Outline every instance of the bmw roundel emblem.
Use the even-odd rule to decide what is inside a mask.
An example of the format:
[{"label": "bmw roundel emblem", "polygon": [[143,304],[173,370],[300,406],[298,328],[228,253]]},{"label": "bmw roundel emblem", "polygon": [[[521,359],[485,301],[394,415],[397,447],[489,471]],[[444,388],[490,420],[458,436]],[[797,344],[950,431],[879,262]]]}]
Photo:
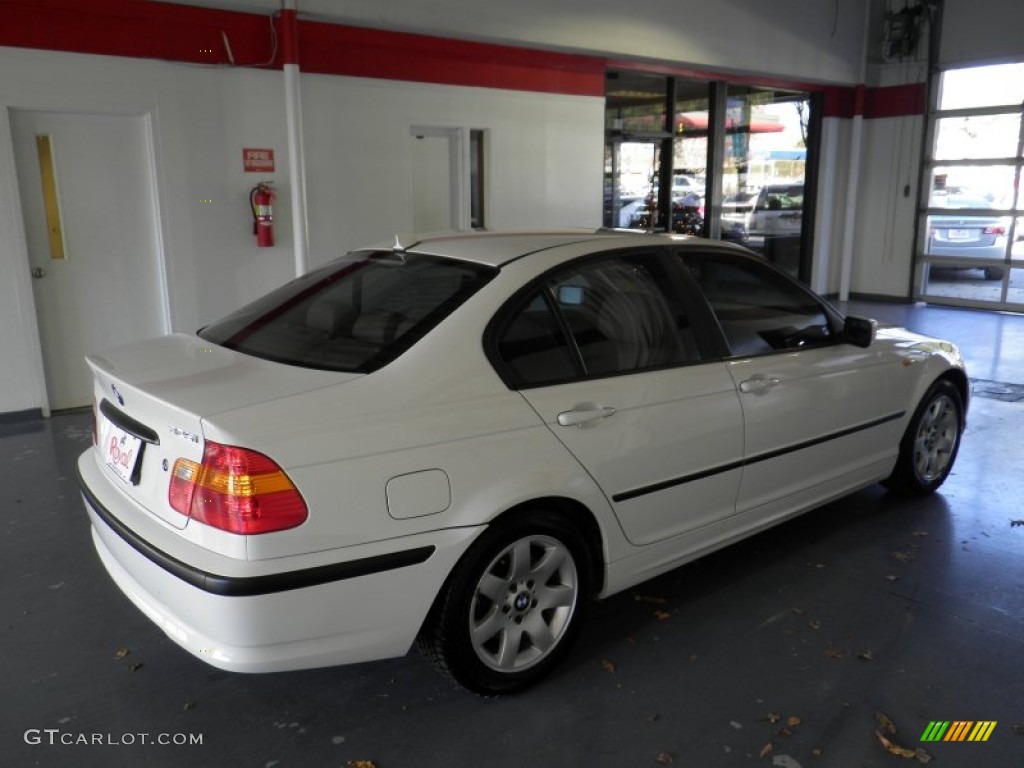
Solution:
[{"label": "bmw roundel emblem", "polygon": [[123,397],[117,388],[116,385],[112,384],[111,387],[113,393],[119,405],[123,406],[125,401]]}]

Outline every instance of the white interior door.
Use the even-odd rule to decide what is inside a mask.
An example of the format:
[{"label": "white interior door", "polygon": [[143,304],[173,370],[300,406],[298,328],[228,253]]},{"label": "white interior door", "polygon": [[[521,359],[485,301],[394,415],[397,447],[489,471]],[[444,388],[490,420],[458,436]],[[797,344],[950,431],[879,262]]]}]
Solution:
[{"label": "white interior door", "polygon": [[[165,291],[161,277],[159,233],[151,161],[150,137],[145,117],[11,110],[11,124],[37,317],[50,410],[84,406],[92,402],[91,383],[83,356],[123,343],[161,335],[166,332]],[[53,248],[49,230],[55,226],[52,201],[49,220],[37,136],[48,136],[63,253]]]}]

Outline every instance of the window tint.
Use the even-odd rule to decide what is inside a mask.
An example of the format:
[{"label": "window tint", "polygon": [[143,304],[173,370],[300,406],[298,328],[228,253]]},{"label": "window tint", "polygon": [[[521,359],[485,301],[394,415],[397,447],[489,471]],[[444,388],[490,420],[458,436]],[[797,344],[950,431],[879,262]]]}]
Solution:
[{"label": "window tint", "polygon": [[494,276],[497,270],[453,260],[412,254],[397,256],[389,252],[375,252],[337,261],[295,280],[200,331],[201,338],[253,356],[306,367],[352,372],[369,372],[383,366],[408,349]]},{"label": "window tint", "polygon": [[[505,326],[498,339],[498,354],[524,386],[586,376],[598,376],[678,364],[700,359],[688,317],[674,296],[666,292],[670,283],[656,254],[633,254],[580,263],[553,274]],[[568,340],[562,329],[567,327],[572,337]]]},{"label": "window tint", "polygon": [[503,331],[497,345],[499,355],[513,374],[518,383],[535,385],[574,378],[579,374],[558,320],[546,298],[546,292],[534,296],[522,310],[514,315]]},{"label": "window tint", "polygon": [[686,254],[684,261],[713,309],[732,352],[736,355],[753,355],[780,350],[795,349],[831,342],[836,334],[821,302],[803,288],[764,265],[751,260],[720,254]]}]

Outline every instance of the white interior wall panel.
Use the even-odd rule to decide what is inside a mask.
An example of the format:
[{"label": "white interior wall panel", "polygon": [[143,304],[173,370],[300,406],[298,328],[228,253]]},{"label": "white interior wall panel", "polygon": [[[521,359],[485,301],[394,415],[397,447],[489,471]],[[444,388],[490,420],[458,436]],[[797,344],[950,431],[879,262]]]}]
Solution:
[{"label": "white interior wall panel", "polygon": [[[11,108],[152,115],[161,236],[171,298],[172,329],[190,332],[293,277],[283,83],[280,71],[190,66],[156,61],[0,48],[0,328],[0,413],[40,408],[46,396],[8,114]],[[354,247],[391,238],[395,232],[411,230],[411,124],[490,129],[488,204],[492,227],[600,226],[604,99],[313,75],[302,77],[311,264],[315,266]],[[276,182],[276,247],[257,248],[252,234],[247,191],[260,179]],[[243,172],[242,147],[274,148],[276,168],[272,175]]]}]

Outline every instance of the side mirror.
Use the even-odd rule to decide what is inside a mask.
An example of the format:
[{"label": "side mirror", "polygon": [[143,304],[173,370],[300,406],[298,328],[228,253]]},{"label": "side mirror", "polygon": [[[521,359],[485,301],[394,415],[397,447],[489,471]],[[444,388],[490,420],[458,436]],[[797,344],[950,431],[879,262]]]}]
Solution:
[{"label": "side mirror", "polygon": [[866,348],[870,346],[874,340],[877,328],[877,323],[875,320],[854,316],[846,316],[844,322],[843,335],[845,341],[857,347]]}]

